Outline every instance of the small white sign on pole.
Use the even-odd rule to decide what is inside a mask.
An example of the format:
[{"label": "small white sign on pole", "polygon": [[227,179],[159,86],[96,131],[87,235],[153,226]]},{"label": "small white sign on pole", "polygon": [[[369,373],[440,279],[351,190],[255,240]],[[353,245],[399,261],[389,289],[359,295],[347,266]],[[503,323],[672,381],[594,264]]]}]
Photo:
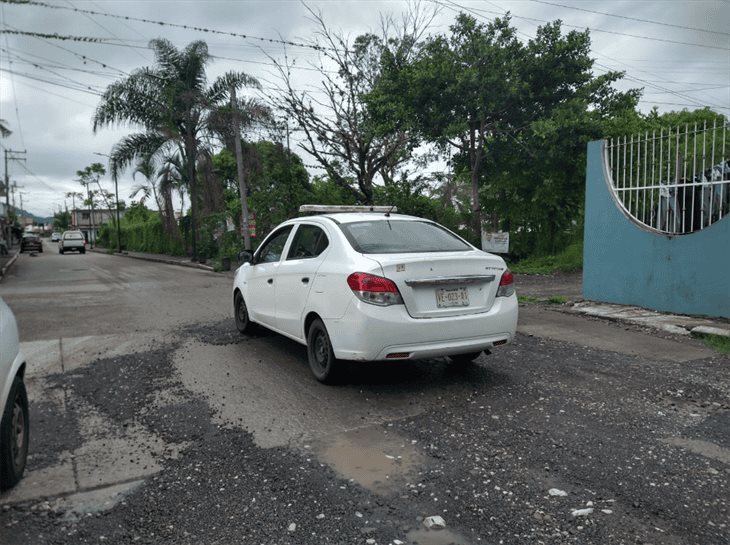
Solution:
[{"label": "small white sign on pole", "polygon": [[482,249],[487,252],[505,254],[509,253],[509,232],[490,232],[482,231],[481,237],[482,241]]}]

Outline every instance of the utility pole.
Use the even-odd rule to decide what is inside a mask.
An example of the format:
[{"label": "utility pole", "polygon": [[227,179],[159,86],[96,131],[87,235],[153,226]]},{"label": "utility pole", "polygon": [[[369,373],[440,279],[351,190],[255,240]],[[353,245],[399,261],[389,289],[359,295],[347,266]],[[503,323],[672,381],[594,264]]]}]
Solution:
[{"label": "utility pole", "polygon": [[[12,160],[19,161],[26,161],[25,157],[22,157],[26,154],[25,150],[21,151],[6,149],[4,151],[4,164],[5,168],[4,175],[4,183],[6,202],[6,214],[10,213],[10,185],[8,169],[8,161]],[[6,228],[6,234],[5,238],[9,249],[12,245],[12,239],[9,218],[9,214]]]},{"label": "utility pole", "polygon": [[247,199],[247,185],[244,176],[242,151],[240,133],[240,127],[235,86],[231,85],[231,91],[230,102],[232,113],[232,125],[237,166],[237,171],[242,211],[242,229],[244,240],[244,249],[250,251],[251,249],[251,241],[249,225],[249,213]]}]

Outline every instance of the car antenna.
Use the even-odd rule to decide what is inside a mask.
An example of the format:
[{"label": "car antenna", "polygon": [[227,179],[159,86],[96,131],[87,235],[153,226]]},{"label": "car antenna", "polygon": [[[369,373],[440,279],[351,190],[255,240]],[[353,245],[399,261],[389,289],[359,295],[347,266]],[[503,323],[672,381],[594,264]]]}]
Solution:
[{"label": "car antenna", "polygon": [[390,209],[386,212],[385,213],[385,217],[390,217],[391,213],[395,207],[395,205],[391,205]]}]

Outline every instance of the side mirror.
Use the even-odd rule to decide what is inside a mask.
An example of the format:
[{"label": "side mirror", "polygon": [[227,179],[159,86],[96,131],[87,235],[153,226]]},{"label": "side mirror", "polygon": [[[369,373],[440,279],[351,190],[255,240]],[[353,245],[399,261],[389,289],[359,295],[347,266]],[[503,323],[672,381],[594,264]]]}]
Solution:
[{"label": "side mirror", "polygon": [[239,253],[239,261],[242,263],[253,263],[253,255],[252,251],[244,250]]}]

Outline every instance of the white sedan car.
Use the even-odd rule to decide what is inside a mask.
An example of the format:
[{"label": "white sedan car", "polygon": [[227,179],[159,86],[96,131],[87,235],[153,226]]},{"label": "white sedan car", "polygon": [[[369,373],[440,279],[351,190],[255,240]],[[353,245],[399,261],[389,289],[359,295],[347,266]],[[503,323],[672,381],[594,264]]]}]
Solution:
[{"label": "white sedan car", "polygon": [[25,468],[28,453],[29,423],[28,399],[24,384],[25,362],[19,343],[18,329],[13,313],[0,297],[0,490],[5,490],[15,485],[21,478]]},{"label": "white sedan car", "polygon": [[309,365],[315,377],[322,382],[334,382],[341,367],[337,360],[371,361],[415,359],[445,356],[462,363],[473,361],[484,351],[511,341],[515,335],[518,310],[512,275],[502,258],[482,251],[435,222],[411,216],[371,212],[367,213],[336,213],[292,219],[281,224],[268,235],[254,254],[243,252],[243,264],[236,272],[232,293],[236,326],[244,334],[257,324],[307,345]]}]

